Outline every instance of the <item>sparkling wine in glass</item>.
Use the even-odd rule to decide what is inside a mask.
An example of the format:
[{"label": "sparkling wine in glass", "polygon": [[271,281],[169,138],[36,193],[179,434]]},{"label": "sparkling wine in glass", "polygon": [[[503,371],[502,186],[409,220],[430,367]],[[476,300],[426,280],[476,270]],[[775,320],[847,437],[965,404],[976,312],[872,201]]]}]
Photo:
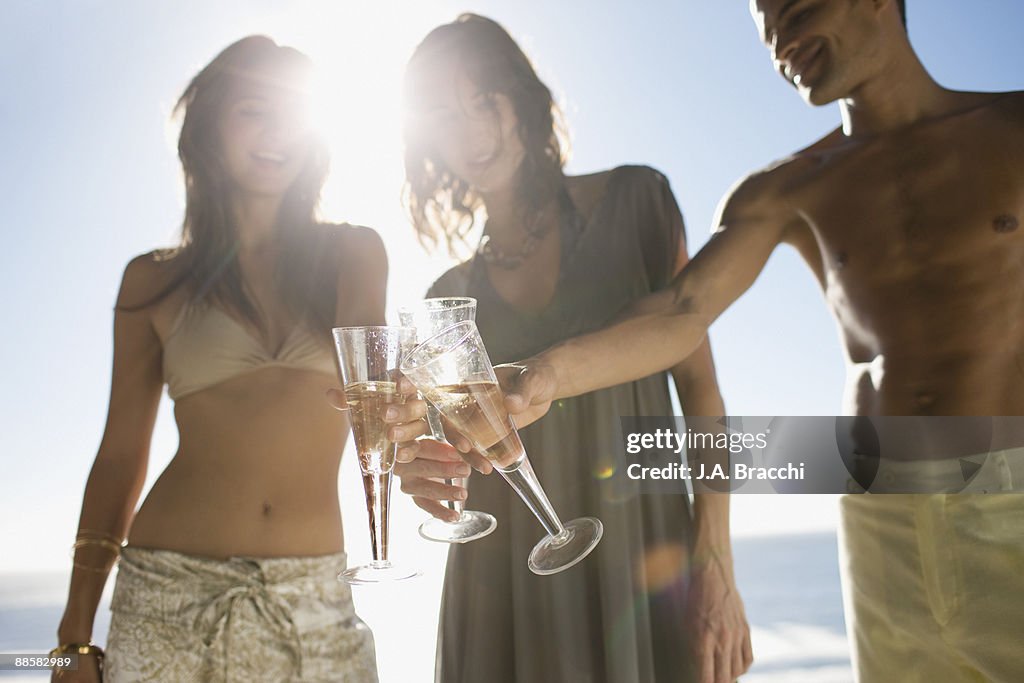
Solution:
[{"label": "sparkling wine in glass", "polygon": [[430,403],[435,406],[452,427],[467,437],[478,451],[486,456],[534,514],[547,533],[530,552],[528,566],[535,574],[552,574],[568,569],[583,559],[595,548],[603,533],[603,524],[594,517],[578,518],[563,524],[551,505],[534,472],[514,424],[503,404],[503,395],[474,321],[464,321],[449,327],[418,345],[402,362],[401,369]]},{"label": "sparkling wine in glass", "polygon": [[[425,299],[413,305],[404,307],[398,311],[402,326],[415,327],[419,341],[424,341],[456,323],[475,318],[476,300],[470,297],[445,297]],[[481,538],[489,534],[496,528],[497,522],[492,515],[479,511],[465,510],[462,501],[445,501],[446,506],[460,516],[455,522],[448,522],[433,517],[422,523],[419,528],[420,535],[427,540],[451,543],[464,543]],[[427,420],[433,437],[440,441],[446,441],[439,411],[432,403],[427,406]],[[457,484],[463,488],[467,488],[467,478],[443,480],[448,485]]]},{"label": "sparkling wine in glass", "polygon": [[389,556],[388,519],[390,490],[397,445],[388,438],[384,414],[390,405],[404,403],[404,398],[397,388],[400,360],[415,346],[415,329],[400,327],[345,327],[333,329],[346,401],[365,492],[372,549],[372,561],[367,565],[351,568],[341,573],[338,578],[351,584],[365,584],[407,579],[418,575],[419,571],[390,563]]}]

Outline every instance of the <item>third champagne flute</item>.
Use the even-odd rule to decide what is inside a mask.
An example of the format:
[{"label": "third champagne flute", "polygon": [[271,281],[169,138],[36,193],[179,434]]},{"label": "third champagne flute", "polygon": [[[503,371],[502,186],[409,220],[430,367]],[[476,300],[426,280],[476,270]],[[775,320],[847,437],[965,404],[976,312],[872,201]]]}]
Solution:
[{"label": "third champagne flute", "polygon": [[451,326],[417,346],[402,362],[401,370],[454,427],[472,441],[474,447],[486,456],[532,511],[547,532],[530,553],[528,567],[536,574],[552,574],[567,569],[585,558],[596,546],[603,533],[602,523],[594,517],[582,517],[563,524],[551,505],[534,472],[515,427],[504,406],[503,395],[474,321],[466,321]]},{"label": "third champagne flute", "polygon": [[[416,328],[418,341],[424,341],[456,323],[475,318],[476,300],[470,297],[426,298],[410,306],[402,307],[399,311],[400,322],[403,326]],[[446,505],[451,510],[459,514],[459,519],[453,522],[446,522],[433,517],[422,523],[419,528],[420,535],[427,540],[452,543],[464,543],[487,536],[496,528],[497,522],[493,516],[480,511],[465,510],[462,501],[447,501]],[[440,441],[446,441],[438,409],[432,404],[427,405],[427,419],[433,437]],[[468,478],[454,479],[445,479],[445,483],[451,485],[456,482],[466,489]]]}]

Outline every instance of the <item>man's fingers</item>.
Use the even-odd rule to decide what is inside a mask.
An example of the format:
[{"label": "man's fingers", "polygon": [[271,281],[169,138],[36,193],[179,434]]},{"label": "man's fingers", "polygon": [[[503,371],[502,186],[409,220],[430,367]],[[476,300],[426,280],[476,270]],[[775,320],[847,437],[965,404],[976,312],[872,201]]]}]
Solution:
[{"label": "man's fingers", "polygon": [[695,652],[698,665],[699,679],[699,683],[715,683],[714,672],[715,661],[714,656],[714,651],[715,643],[710,633],[706,633],[700,637],[699,644],[696,653]]},{"label": "man's fingers", "polygon": [[413,497],[413,500],[416,505],[428,513],[437,518],[447,522],[455,522],[460,518],[458,513],[435,501],[427,498]]},{"label": "man's fingers", "polygon": [[528,409],[534,401],[538,389],[534,374],[526,368],[513,366],[504,376],[501,382],[504,393],[504,405],[511,415],[516,415]]},{"label": "man's fingers", "polygon": [[552,372],[549,366],[533,364],[530,360],[518,363],[496,366],[495,370],[504,394],[504,406],[517,426],[523,427],[539,419],[549,410],[555,391],[555,386]]},{"label": "man's fingers", "polygon": [[343,392],[339,389],[335,388],[327,389],[326,397],[329,404],[337,410],[347,410],[348,408]]},{"label": "man's fingers", "polygon": [[754,658],[752,650],[752,645],[749,628],[748,624],[744,623],[745,631],[742,643],[742,649],[743,671],[747,671],[752,665]]},{"label": "man's fingers", "polygon": [[732,657],[732,674],[730,680],[734,680],[746,671],[747,667],[744,662],[744,638],[742,632],[738,632],[735,638],[731,649]]},{"label": "man's fingers", "polygon": [[732,653],[731,640],[727,634],[721,633],[719,636],[718,642],[714,648],[714,662],[715,672],[714,683],[733,683],[734,679],[732,675]]},{"label": "man's fingers", "polygon": [[512,415],[516,415],[526,410],[530,404],[523,394],[518,392],[512,393],[507,393],[504,398],[505,409]]}]

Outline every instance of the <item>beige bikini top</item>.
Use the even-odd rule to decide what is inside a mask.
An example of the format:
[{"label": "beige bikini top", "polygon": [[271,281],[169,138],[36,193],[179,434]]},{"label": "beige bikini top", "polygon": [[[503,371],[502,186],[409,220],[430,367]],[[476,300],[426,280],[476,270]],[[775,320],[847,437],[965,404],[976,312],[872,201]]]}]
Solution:
[{"label": "beige bikini top", "polygon": [[319,341],[305,325],[297,325],[288,333],[276,353],[270,353],[260,341],[244,326],[221,309],[211,304],[190,305],[186,303],[178,315],[164,344],[163,355],[163,372],[170,398],[174,400],[248,372],[271,366],[279,366],[324,372],[336,377],[337,373],[332,350],[327,340]]}]

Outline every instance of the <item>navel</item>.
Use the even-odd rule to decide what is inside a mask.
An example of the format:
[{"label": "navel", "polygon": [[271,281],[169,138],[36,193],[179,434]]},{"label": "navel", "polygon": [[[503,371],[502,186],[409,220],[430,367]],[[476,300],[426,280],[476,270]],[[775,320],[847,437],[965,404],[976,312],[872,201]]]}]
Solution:
[{"label": "navel", "polygon": [[1016,216],[1009,214],[1003,214],[996,217],[992,223],[993,228],[997,233],[1004,234],[1015,232],[1019,226],[1019,221]]},{"label": "navel", "polygon": [[846,251],[841,251],[837,253],[835,259],[836,267],[839,271],[843,269],[848,265],[849,261],[849,257]]},{"label": "navel", "polygon": [[271,514],[272,508],[271,504],[265,501],[262,505],[262,513],[264,516],[268,516]]}]

